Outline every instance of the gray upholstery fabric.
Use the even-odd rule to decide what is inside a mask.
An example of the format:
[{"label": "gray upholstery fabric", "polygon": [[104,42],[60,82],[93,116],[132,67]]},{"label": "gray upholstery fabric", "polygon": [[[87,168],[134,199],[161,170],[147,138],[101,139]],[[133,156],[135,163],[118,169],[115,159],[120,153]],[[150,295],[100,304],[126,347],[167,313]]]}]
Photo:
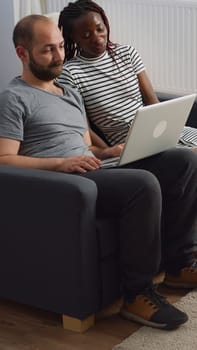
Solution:
[{"label": "gray upholstery fabric", "polygon": [[[187,121],[186,125],[189,126],[197,128],[197,97],[196,99],[193,106]],[[165,93],[157,92],[158,99],[161,101],[163,101],[174,98],[178,97],[180,96],[175,94]]]}]

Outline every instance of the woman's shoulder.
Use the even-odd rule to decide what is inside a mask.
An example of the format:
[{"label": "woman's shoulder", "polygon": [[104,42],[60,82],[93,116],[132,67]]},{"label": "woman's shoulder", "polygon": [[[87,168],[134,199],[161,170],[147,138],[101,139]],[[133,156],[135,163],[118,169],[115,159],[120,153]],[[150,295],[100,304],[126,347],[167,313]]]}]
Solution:
[{"label": "woman's shoulder", "polygon": [[132,53],[137,51],[134,46],[130,45],[131,44],[127,44],[121,45],[122,44],[117,44],[114,50],[116,53],[120,53],[127,54],[125,53],[131,54],[132,54]]},{"label": "woman's shoulder", "polygon": [[66,68],[70,69],[68,68],[73,67],[77,66],[76,67],[80,65],[80,61],[76,55],[75,57],[74,57],[69,60],[64,62],[63,68],[67,69]]}]

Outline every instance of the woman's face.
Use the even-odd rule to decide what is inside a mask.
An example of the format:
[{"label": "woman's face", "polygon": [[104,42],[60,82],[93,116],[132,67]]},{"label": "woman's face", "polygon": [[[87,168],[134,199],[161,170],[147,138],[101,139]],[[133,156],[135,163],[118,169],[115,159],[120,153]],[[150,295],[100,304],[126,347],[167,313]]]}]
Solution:
[{"label": "woman's face", "polygon": [[77,44],[80,49],[81,55],[88,58],[95,58],[101,56],[105,52],[107,44],[107,29],[99,13],[93,12],[89,12],[85,14],[74,20],[72,31],[72,40]]}]

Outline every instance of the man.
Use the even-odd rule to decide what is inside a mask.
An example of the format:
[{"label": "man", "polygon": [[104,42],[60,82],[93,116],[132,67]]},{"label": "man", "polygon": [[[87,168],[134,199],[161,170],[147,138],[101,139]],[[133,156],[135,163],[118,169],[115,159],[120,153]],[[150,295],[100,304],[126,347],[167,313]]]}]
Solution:
[{"label": "man", "polygon": [[116,216],[119,220],[120,259],[124,286],[124,304],[121,312],[124,317],[151,326],[164,329],[173,329],[186,322],[188,318],[186,314],[167,302],[152,286],[152,278],[159,270],[161,259],[166,271],[165,283],[177,287],[197,287],[197,266],[192,252],[194,244],[195,227],[197,208],[197,157],[195,153],[188,150],[173,149],[163,153],[129,165],[124,168],[104,170],[100,169],[100,160],[120,153],[122,146],[106,147],[98,138],[95,145],[91,145],[83,104],[77,92],[69,87],[57,84],[54,79],[60,74],[64,57],[64,43],[61,33],[54,23],[44,16],[30,15],[19,21],[14,30],[13,39],[17,54],[23,65],[22,75],[12,80],[7,90],[0,95],[0,163],[5,164],[79,174],[93,180],[98,187],[97,212],[98,217]]}]

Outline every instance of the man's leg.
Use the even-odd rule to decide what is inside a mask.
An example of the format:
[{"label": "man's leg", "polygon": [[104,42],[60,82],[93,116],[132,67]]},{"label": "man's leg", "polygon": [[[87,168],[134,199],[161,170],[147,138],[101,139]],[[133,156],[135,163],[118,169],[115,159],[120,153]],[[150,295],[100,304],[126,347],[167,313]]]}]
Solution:
[{"label": "man's leg", "polygon": [[157,271],[160,263],[161,249],[160,229],[161,215],[161,193],[159,184],[156,178],[150,173],[143,170],[121,169],[110,169],[106,170],[99,170],[90,172],[83,175],[95,181],[98,189],[97,212],[97,216],[106,217],[119,217],[120,258],[121,262],[124,287],[124,296],[125,302],[121,312],[123,316],[143,324],[159,328],[175,328],[179,325],[187,321],[187,315],[168,303],[165,299],[156,292],[152,286],[152,278]]},{"label": "man's leg", "polygon": [[161,256],[160,230],[161,214],[161,193],[159,184],[156,178],[148,172],[143,170],[111,169],[106,170],[100,170],[87,173],[87,177],[95,181],[98,189],[97,212],[97,216],[104,217],[114,217],[119,218],[119,223],[120,259],[123,273],[123,277],[125,289],[135,294],[149,283],[157,272],[159,267]]}]

